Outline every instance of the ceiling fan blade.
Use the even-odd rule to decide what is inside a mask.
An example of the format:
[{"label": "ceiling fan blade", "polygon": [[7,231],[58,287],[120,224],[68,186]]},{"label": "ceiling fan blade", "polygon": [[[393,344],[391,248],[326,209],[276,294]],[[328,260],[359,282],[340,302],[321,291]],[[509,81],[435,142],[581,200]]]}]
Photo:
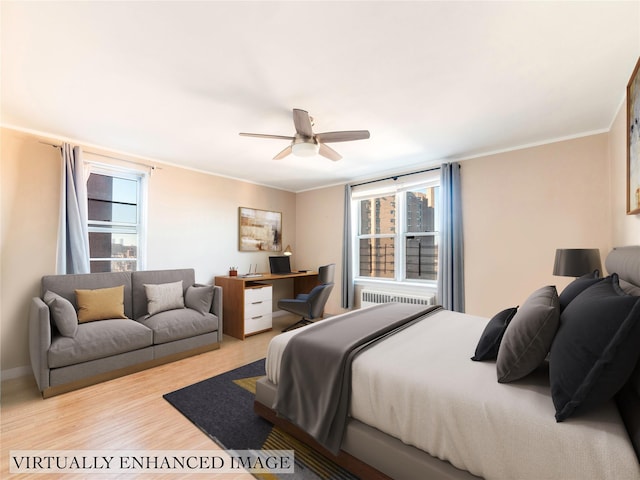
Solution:
[{"label": "ceiling fan blade", "polygon": [[311,122],[308,112],[304,110],[298,109],[293,109],[293,119],[295,127],[297,133],[304,137],[311,138],[313,134]]},{"label": "ceiling fan blade", "polygon": [[342,157],[341,155],[334,150],[328,146],[323,144],[324,143],[319,143],[319,149],[318,154],[319,154],[333,161],[337,161],[341,159]]},{"label": "ceiling fan blade", "polygon": [[280,152],[274,157],[272,158],[275,160],[279,160],[284,158],[290,154],[292,153],[292,146],[290,145]]},{"label": "ceiling fan blade", "polygon": [[254,137],[261,138],[280,139],[292,141],[295,137],[287,136],[275,135],[267,134],[245,133],[242,132],[238,134],[241,136]]},{"label": "ceiling fan blade", "polygon": [[326,143],[333,142],[340,142],[357,140],[366,139],[370,138],[370,132],[367,130],[358,130],[356,131],[346,131],[328,132],[320,133],[316,134],[316,139],[320,142]]}]

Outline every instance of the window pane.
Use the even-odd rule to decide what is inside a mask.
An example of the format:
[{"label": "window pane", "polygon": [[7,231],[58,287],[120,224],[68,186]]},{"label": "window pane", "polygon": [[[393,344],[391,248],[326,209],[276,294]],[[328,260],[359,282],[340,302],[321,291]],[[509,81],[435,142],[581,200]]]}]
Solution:
[{"label": "window pane", "polygon": [[137,261],[104,261],[90,261],[91,269],[91,273],[110,272],[120,272],[137,271]]},{"label": "window pane", "polygon": [[421,236],[419,237],[407,237],[406,242],[406,275],[407,279],[437,280],[438,250],[437,240],[435,236]]},{"label": "window pane", "polygon": [[438,227],[436,223],[435,208],[439,187],[428,187],[406,192],[406,232],[431,232],[438,231]]},{"label": "window pane", "polygon": [[137,194],[138,184],[137,180],[133,180],[92,173],[90,176],[87,185],[88,201],[88,216],[90,220],[106,221],[123,223],[137,223]]},{"label": "window pane", "polygon": [[123,223],[129,223],[133,224],[137,223],[137,205],[122,204],[93,200],[89,200],[88,205],[88,216],[89,220]]},{"label": "window pane", "polygon": [[396,221],[395,216],[396,206],[395,195],[388,195],[390,196],[378,197],[360,201],[360,235],[375,234],[391,234],[396,232]]},{"label": "window pane", "polygon": [[123,258],[136,259],[138,252],[138,238],[136,234],[127,234],[96,232],[89,232],[90,256],[92,259],[97,258]]},{"label": "window pane", "polygon": [[87,192],[90,199],[112,202],[137,204],[137,180],[123,178],[91,173],[87,183]]},{"label": "window pane", "polygon": [[359,260],[360,270],[360,276],[383,278],[394,278],[395,274],[394,267],[394,238],[371,238],[369,239],[360,239],[360,256]]}]

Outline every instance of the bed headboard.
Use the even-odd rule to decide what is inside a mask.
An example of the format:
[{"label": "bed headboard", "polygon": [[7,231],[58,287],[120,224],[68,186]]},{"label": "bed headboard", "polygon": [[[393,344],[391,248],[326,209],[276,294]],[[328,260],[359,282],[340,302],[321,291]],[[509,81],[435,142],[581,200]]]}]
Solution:
[{"label": "bed headboard", "polygon": [[[608,255],[605,261],[605,266],[608,273],[617,273],[620,280],[620,285],[626,292],[636,296],[640,296],[640,246],[615,247]],[[629,380],[616,397],[617,404],[640,462],[640,362]]]}]

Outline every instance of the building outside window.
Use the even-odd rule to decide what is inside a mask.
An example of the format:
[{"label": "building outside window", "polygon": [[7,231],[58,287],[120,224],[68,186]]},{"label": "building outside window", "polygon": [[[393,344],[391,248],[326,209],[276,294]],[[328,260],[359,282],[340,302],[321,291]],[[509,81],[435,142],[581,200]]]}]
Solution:
[{"label": "building outside window", "polygon": [[146,195],[146,174],[142,172],[91,164],[87,185],[88,205],[88,223],[91,272],[124,272],[144,269],[144,257],[145,220],[144,199]]},{"label": "building outside window", "polygon": [[354,252],[356,280],[376,279],[404,283],[426,283],[433,284],[437,281],[439,222],[437,207],[439,192],[439,176],[436,172],[410,184],[399,185],[395,182],[382,185],[374,185],[369,190],[361,188],[354,192],[352,205],[357,223]]}]

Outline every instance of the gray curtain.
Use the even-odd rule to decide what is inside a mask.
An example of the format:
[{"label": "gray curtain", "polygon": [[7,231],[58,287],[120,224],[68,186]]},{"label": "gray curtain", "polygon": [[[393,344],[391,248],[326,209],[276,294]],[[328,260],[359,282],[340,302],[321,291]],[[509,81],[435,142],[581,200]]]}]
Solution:
[{"label": "gray curtain", "polygon": [[464,313],[464,285],[463,244],[460,175],[460,165],[456,162],[443,164],[441,168],[441,200],[440,204],[441,212],[441,227],[439,251],[438,280],[438,291],[439,303],[446,309]]},{"label": "gray curtain", "polygon": [[88,209],[87,190],[82,153],[80,147],[64,143],[61,148],[63,169],[62,177],[60,219],[58,235],[57,274],[90,273],[88,226]]},{"label": "gray curtain", "polygon": [[347,184],[345,187],[344,200],[344,221],[343,236],[342,269],[342,289],[341,304],[342,308],[349,309],[354,307],[354,289],[352,263],[353,265],[352,256],[351,243],[352,239],[351,216],[351,186]]}]

